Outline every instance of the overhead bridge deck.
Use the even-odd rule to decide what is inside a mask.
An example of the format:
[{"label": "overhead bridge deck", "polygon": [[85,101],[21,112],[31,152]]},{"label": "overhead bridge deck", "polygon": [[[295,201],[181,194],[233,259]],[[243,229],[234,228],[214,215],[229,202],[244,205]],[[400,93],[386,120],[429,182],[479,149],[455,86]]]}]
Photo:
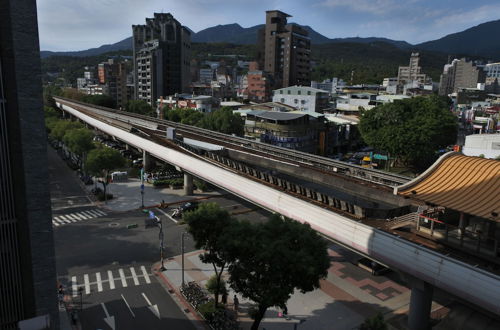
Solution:
[{"label": "overhead bridge deck", "polygon": [[[291,195],[285,192],[242,176],[235,172],[203,160],[191,154],[160,145],[145,137],[142,137],[87,114],[78,109],[92,112],[101,111],[91,106],[56,98],[56,103],[60,108],[92,126],[133,146],[146,151],[159,159],[180,167],[185,171],[224,189],[259,206],[278,213],[300,222],[310,224],[312,228],[340,243],[401,271],[431,284],[500,316],[500,305],[497,300],[500,295],[500,277],[487,271],[460,261],[399,237],[372,227]],[[145,125],[155,125],[152,119],[150,124],[144,117]]]}]

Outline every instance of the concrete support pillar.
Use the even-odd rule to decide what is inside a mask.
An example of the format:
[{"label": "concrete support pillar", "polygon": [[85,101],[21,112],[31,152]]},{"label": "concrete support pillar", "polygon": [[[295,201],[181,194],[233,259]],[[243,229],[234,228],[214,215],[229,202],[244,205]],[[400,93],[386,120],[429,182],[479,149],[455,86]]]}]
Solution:
[{"label": "concrete support pillar", "polygon": [[143,167],[145,172],[150,172],[153,167],[153,160],[150,154],[144,150],[143,151]]},{"label": "concrete support pillar", "polygon": [[191,174],[185,173],[184,174],[184,195],[188,196],[189,195],[193,195],[193,177]]},{"label": "concrete support pillar", "polygon": [[432,301],[433,291],[433,286],[430,284],[421,280],[413,279],[412,283],[412,287],[410,304],[410,308],[408,320],[408,325],[410,330],[425,330],[429,329],[430,324],[429,323]]}]

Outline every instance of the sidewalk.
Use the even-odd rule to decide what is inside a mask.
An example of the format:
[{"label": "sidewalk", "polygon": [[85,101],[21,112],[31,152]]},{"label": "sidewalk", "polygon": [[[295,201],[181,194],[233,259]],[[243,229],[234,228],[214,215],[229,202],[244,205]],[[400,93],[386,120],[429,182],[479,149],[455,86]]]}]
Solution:
[{"label": "sidewalk", "polygon": [[[113,182],[107,186],[107,192],[113,194],[113,199],[109,200],[106,204],[103,202],[95,202],[102,207],[111,211],[126,211],[141,208],[141,183],[140,179],[130,178],[126,181],[120,182]],[[183,195],[183,189],[155,188],[150,184],[146,183],[144,185],[144,207],[158,206],[163,201],[168,204],[196,198],[213,197],[221,195],[218,191],[200,193],[202,192],[195,191],[193,195],[187,196]],[[92,195],[91,191],[94,187],[94,185],[90,185],[85,187],[87,194]],[[102,189],[102,184],[98,184],[98,187]]]},{"label": "sidewalk", "polygon": [[[366,318],[374,315],[379,311],[386,315],[396,312],[403,313],[408,310],[410,290],[385,277],[377,277],[353,265],[337,252],[339,249],[342,254],[347,251],[332,246],[328,251],[332,261],[327,278],[321,281],[321,287],[314,291],[303,294],[296,291],[287,303],[289,319],[277,316],[280,310],[276,308],[268,309],[259,329],[273,330],[290,329],[353,329],[360,325]],[[185,273],[185,282],[197,281],[203,288],[209,277],[215,274],[211,265],[203,264],[199,259],[200,251],[195,251],[184,255]],[[184,300],[178,292],[182,281],[181,256],[176,256],[165,263],[166,270],[160,274],[161,278],[173,288],[173,294],[177,294],[179,299]],[[239,314],[240,328],[249,330],[253,321],[248,317],[248,309],[252,303],[237,294],[240,303]],[[228,299],[228,304],[232,309],[234,292],[230,291]]]}]

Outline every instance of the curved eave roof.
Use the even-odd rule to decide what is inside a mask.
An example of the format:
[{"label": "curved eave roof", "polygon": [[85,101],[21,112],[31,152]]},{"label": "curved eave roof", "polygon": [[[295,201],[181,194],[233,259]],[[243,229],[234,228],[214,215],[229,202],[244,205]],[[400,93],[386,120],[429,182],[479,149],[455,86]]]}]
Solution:
[{"label": "curved eave roof", "polygon": [[[500,221],[500,161],[466,156],[455,153],[439,159],[425,174],[405,185],[398,187],[397,193],[415,200],[426,202],[452,209],[479,217]],[[497,213],[496,217],[492,214]]]}]

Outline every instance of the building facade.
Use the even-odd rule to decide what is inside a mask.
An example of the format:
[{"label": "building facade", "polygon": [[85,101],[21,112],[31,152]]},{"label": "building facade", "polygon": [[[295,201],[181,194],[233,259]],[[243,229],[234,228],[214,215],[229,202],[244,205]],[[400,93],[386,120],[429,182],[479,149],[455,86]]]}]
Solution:
[{"label": "building facade", "polygon": [[308,87],[298,86],[292,86],[273,91],[273,102],[283,103],[297,108],[302,111],[323,112],[329,105],[329,93],[323,90]]},{"label": "building facade", "polygon": [[325,129],[324,119],[322,117],[318,118],[302,113],[296,113],[254,110],[245,113],[245,136],[251,138],[267,143],[278,146],[302,151],[312,153],[317,153],[319,146],[319,132]]},{"label": "building facade", "polygon": [[446,64],[444,67],[443,73],[440,80],[439,95],[447,95],[456,92],[460,89],[467,88],[477,88],[478,84],[485,82],[486,76],[485,72],[482,67],[478,66],[472,62],[468,62],[463,58],[461,59],[454,59],[451,64]]},{"label": "building facade", "polygon": [[117,62],[110,58],[107,62],[100,63],[98,66],[98,78],[99,84],[104,85],[104,93],[108,95],[115,100],[116,106],[119,109],[124,109],[126,104],[128,100],[127,95],[127,80],[126,63],[122,62]]},{"label": "building facade", "polygon": [[133,37],[135,99],[144,100],[154,107],[157,99],[161,97],[189,91],[190,80],[190,50],[191,46],[189,30],[183,26],[169,13],[154,13],[154,18],[146,18],[146,25],[132,25]]},{"label": "building facade", "polygon": [[258,62],[250,62],[249,66],[249,70],[247,76],[247,97],[250,101],[259,102],[265,102],[271,100],[271,90],[272,80],[271,76],[259,68]]},{"label": "building facade", "polygon": [[430,78],[426,74],[422,73],[422,69],[420,66],[420,53],[412,53],[410,59],[408,66],[400,66],[398,70],[397,84],[398,88],[402,89],[404,85],[410,84],[415,82],[419,84],[427,84],[430,82]]},{"label": "building facade", "polygon": [[259,62],[264,71],[270,73],[273,79],[274,85],[274,89],[296,85],[310,86],[310,74],[311,68],[310,61],[311,43],[306,30],[295,24],[287,24],[287,18],[292,16],[280,11],[274,10],[272,11],[266,11],[266,21],[265,28],[261,29],[258,34],[258,46],[260,49]]},{"label": "building facade", "polygon": [[[34,0],[30,1],[2,0],[0,6],[0,206],[0,330],[27,329],[59,329],[59,314],[56,285],[57,283],[49,185],[46,143],[46,135],[43,110],[40,61],[36,4]],[[27,327],[26,322],[32,322]]]}]

